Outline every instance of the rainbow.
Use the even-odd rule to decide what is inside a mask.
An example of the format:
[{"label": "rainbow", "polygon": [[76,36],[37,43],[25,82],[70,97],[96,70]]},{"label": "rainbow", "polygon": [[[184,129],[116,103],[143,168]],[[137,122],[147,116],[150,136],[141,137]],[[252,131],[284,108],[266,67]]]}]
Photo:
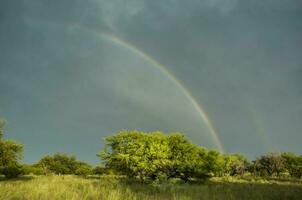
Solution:
[{"label": "rainbow", "polygon": [[[166,66],[163,65],[153,58],[135,46],[127,42],[126,41],[111,34],[107,34],[86,26],[81,25],[77,23],[69,23],[65,22],[63,23],[65,27],[73,28],[77,28],[81,30],[87,31],[99,37],[101,37],[119,46],[127,49],[131,51],[135,54],[139,56],[151,64],[159,70],[175,84],[182,92],[191,103],[194,107],[203,121],[207,126],[210,132],[212,138],[214,142],[218,149],[222,152],[224,152],[224,149],[221,141],[214,126],[210,120],[207,114],[200,103],[197,103],[197,101],[185,86],[168,70]],[[30,21],[34,21],[31,18]],[[40,23],[44,23],[44,20],[43,22]]]}]

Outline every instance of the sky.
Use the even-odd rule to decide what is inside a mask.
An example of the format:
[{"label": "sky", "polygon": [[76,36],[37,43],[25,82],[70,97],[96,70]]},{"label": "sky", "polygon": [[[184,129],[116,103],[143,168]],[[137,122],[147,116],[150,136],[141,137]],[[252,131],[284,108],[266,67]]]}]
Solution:
[{"label": "sky", "polygon": [[226,153],[241,153],[252,159],[266,152],[289,151],[302,154],[302,24],[302,2],[298,0],[186,0],[166,0],[162,1],[134,0],[0,0],[0,115],[8,121],[5,137],[22,142],[25,146],[23,162],[36,162],[42,155],[63,152],[76,155],[79,159],[95,164],[100,163],[96,155],[104,146],[104,137],[125,129],[147,131],[182,132],[194,143],[212,149],[218,148],[209,124],[201,115],[197,107],[206,115]]}]

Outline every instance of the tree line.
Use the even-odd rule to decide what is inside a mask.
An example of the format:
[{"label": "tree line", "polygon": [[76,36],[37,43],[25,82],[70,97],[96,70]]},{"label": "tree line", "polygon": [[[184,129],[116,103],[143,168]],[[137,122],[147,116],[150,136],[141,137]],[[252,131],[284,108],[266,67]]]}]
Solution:
[{"label": "tree line", "polygon": [[188,181],[192,179],[206,179],[212,177],[235,176],[241,177],[247,174],[252,176],[265,178],[272,177],[279,177],[302,178],[302,156],[287,152],[281,153],[270,153],[263,155],[252,161],[239,154],[223,154],[215,150],[210,150],[192,143],[182,133],[165,134],[161,132],[155,132],[147,133],[136,131],[122,131],[114,135],[105,138],[106,143],[104,149],[97,154],[101,161],[99,166],[93,167],[87,163],[79,160],[74,156],[62,153],[56,153],[52,155],[47,155],[41,158],[37,163],[31,164],[21,164],[20,162],[22,155],[23,145],[14,141],[4,139],[4,132],[5,120],[0,120],[0,174],[4,175],[8,178],[13,178],[20,175],[29,174],[43,175],[52,174],[71,174],[85,176],[97,174],[102,175],[112,174],[117,175],[124,175],[128,177],[134,178],[142,182],[161,182],[176,178],[184,181]]}]

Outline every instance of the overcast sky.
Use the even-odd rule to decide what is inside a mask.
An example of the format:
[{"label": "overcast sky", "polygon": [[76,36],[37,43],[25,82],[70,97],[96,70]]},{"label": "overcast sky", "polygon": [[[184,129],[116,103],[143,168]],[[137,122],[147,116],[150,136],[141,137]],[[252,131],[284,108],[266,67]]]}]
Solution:
[{"label": "overcast sky", "polygon": [[167,132],[179,131],[184,133],[195,143],[210,148],[216,148],[209,129],[181,88],[156,66],[131,49],[113,42],[101,34],[105,34],[117,37],[162,64],[188,91],[204,109],[215,127],[226,152],[240,152],[252,159],[268,151],[291,151],[302,154],[302,124],[302,0],[164,0],[158,1],[142,0],[0,0],[0,116],[7,119],[6,137],[15,139],[25,144],[24,162],[34,162],[47,153],[64,152],[77,155],[80,159],[94,163],[98,162],[96,154],[104,145],[103,138],[122,129],[149,131],[161,130]]}]

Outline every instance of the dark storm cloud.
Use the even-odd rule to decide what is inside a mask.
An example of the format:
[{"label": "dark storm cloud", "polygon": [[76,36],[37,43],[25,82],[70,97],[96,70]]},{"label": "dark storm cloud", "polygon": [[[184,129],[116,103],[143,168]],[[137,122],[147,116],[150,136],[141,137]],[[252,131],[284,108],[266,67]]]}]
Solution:
[{"label": "dark storm cloud", "polygon": [[[169,67],[192,91],[204,104],[213,120],[216,124],[223,139],[231,151],[234,147],[232,138],[237,137],[242,147],[249,145],[248,149],[253,149],[259,139],[256,132],[260,129],[249,118],[245,111],[247,106],[251,101],[254,105],[253,109],[261,111],[260,118],[267,123],[267,133],[272,141],[273,148],[287,150],[292,143],[296,148],[291,147],[296,151],[300,151],[296,138],[301,137],[297,129],[301,128],[299,121],[301,113],[301,62],[300,53],[302,49],[301,39],[302,27],[300,22],[302,6],[300,1],[267,1],[166,1],[162,2],[148,1],[143,5],[132,2],[135,12],[130,12],[125,9],[115,12],[117,7],[122,7],[118,3],[114,5],[109,17],[110,25],[122,35]],[[119,0],[120,4],[126,3]],[[292,138],[287,136],[293,134]],[[248,144],[246,141],[253,141]]]},{"label": "dark storm cloud", "polygon": [[[25,159],[32,161],[44,153],[54,151],[64,151],[76,153],[84,159],[96,162],[95,154],[101,147],[100,138],[107,134],[126,128],[135,128],[143,130],[152,130],[161,129],[167,131],[178,130],[187,132],[190,137],[200,144],[212,147],[206,127],[200,120],[189,101],[184,97],[179,89],[151,65],[138,56],[91,33],[72,25],[75,24],[118,36],[139,48],[167,67],[190,91],[205,108],[216,127],[225,146],[228,151],[242,152],[250,156],[258,155],[264,151],[275,150],[288,150],[300,153],[302,108],[302,39],[302,26],[300,22],[302,17],[302,3],[298,0],[259,0],[255,1],[225,0],[184,1],[180,0],[153,1],[133,0],[93,0],[83,1],[79,0],[41,1],[32,0],[16,1],[6,1],[0,2],[0,115],[6,117],[10,123],[8,127],[11,137],[19,138],[27,144]],[[67,142],[73,137],[73,143]]]}]

